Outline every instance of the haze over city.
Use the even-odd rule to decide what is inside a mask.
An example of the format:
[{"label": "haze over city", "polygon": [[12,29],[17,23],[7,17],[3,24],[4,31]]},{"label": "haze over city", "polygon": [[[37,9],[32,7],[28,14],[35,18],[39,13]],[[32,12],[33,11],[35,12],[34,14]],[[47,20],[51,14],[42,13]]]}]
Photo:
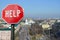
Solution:
[{"label": "haze over city", "polygon": [[60,40],[60,0],[0,0],[0,17],[2,17],[3,19],[0,18],[0,40]]},{"label": "haze over city", "polygon": [[24,18],[60,18],[60,0],[0,0],[0,18],[1,16],[2,10],[9,4],[16,4],[21,5],[24,9]]}]

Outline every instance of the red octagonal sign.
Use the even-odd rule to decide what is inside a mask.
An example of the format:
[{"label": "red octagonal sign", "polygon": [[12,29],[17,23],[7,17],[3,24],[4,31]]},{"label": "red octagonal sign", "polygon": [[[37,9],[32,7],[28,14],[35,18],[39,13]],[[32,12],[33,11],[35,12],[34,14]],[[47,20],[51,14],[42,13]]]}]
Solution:
[{"label": "red octagonal sign", "polygon": [[23,17],[24,15],[24,11],[22,7],[16,4],[10,4],[12,5],[8,5],[4,10],[3,8],[2,15],[3,20],[10,24],[15,24],[19,22]]}]

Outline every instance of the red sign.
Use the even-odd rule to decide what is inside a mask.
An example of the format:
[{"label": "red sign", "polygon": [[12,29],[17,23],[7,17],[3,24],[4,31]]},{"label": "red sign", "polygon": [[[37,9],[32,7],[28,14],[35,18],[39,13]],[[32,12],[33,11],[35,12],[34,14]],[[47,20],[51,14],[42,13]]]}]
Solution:
[{"label": "red sign", "polygon": [[12,5],[8,5],[4,10],[3,8],[2,15],[3,20],[10,24],[15,24],[19,22],[20,20],[21,22],[21,18],[22,19],[24,15],[24,11],[22,7],[16,4],[10,4]]}]

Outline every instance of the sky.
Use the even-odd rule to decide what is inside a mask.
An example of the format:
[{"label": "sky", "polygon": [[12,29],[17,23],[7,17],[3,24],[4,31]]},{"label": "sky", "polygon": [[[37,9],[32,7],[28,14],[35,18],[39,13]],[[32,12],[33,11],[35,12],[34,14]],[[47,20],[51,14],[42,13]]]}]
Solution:
[{"label": "sky", "polygon": [[1,16],[2,10],[9,4],[17,4],[23,7],[24,9],[24,18],[43,18],[41,19],[46,18],[60,18],[60,0],[0,0],[0,18]]}]

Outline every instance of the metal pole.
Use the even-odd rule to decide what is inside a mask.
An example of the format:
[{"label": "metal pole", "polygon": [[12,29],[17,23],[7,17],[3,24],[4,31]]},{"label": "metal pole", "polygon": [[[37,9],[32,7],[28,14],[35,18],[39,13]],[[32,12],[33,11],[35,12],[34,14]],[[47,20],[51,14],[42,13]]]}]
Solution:
[{"label": "metal pole", "polygon": [[11,40],[15,40],[14,35],[14,29],[15,31],[14,26],[16,24],[11,24]]}]

